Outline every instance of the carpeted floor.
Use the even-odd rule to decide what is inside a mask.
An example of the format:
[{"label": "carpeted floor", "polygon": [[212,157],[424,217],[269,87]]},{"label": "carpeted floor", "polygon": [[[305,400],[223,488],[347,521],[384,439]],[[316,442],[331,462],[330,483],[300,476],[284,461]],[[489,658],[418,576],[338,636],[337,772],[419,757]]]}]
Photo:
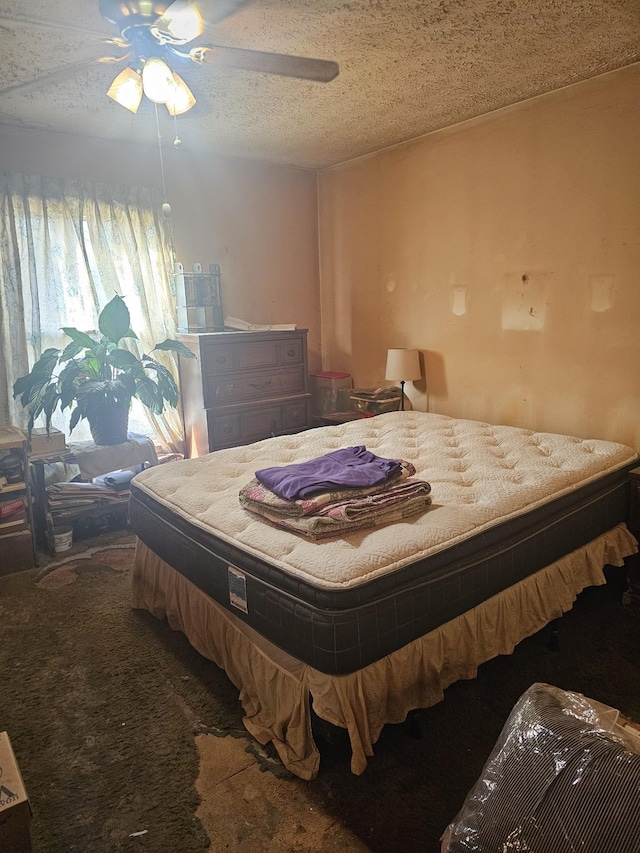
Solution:
[{"label": "carpeted floor", "polygon": [[220,732],[242,728],[239,702],[226,676],[191,651],[184,638],[149,615],[129,608],[129,573],[133,549],[99,550],[88,559],[65,562],[57,568],[18,574],[0,580],[0,727],[9,733],[32,804],[34,850],[38,853],[78,850],[82,852],[123,850],[188,851],[205,849],[208,837],[194,817],[198,802],[194,783],[199,769],[194,733],[202,723]]},{"label": "carpeted floor", "polygon": [[[227,810],[228,831],[217,835],[215,826],[205,827],[196,816],[199,761],[195,735],[206,733],[206,739],[245,735],[236,690],[216,667],[196,654],[182,636],[147,614],[129,607],[129,570],[133,555],[130,537],[81,558],[74,552],[68,561],[0,579],[0,729],[9,732],[32,803],[34,853],[137,851],[180,853],[206,849],[248,851],[321,851],[363,849],[385,853],[439,850],[438,838],[457,812],[479,774],[517,698],[535,681],[547,682],[610,704],[640,723],[640,611],[623,608],[624,571],[608,570],[610,584],[585,591],[560,624],[560,650],[549,651],[547,630],[522,642],[513,654],[484,664],[477,679],[452,685],[441,704],[420,713],[422,738],[406,724],[385,729],[365,773],[357,778],[349,772],[349,750],[344,732],[317,726],[322,757],[319,778],[308,784],[295,779],[249,741],[247,762],[264,770],[264,802],[301,803],[297,817],[264,808],[264,824],[251,826],[242,809],[251,797],[259,801],[263,794],[253,781],[250,794],[239,794],[237,810]],[[310,814],[323,813],[333,831],[318,838]],[[279,818],[293,821],[286,843],[277,827]],[[348,831],[357,843],[349,848],[337,830]]]}]

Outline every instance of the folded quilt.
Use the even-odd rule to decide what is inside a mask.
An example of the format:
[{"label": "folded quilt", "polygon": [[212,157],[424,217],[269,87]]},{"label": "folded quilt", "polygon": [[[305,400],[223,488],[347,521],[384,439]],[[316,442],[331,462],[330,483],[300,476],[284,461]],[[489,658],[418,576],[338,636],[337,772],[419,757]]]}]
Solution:
[{"label": "folded quilt", "polygon": [[318,511],[317,516],[346,521],[374,517],[385,513],[397,506],[403,505],[417,499],[422,499],[429,495],[431,490],[430,484],[424,481],[408,479],[407,481],[370,495],[336,502],[327,505]]},{"label": "folded quilt", "polygon": [[400,460],[379,457],[367,450],[365,446],[353,446],[340,449],[302,463],[294,463],[290,465],[269,467],[255,472],[256,479],[280,497],[290,500],[304,499],[318,493],[348,488],[364,488],[384,483],[397,478],[401,470]]},{"label": "folded quilt", "polygon": [[[319,540],[346,533],[350,533],[365,528],[372,528],[399,521],[425,511],[431,503],[430,485],[422,481],[408,481],[375,496],[366,496],[361,499],[328,505],[318,514],[299,517],[286,517],[279,513],[273,511],[265,505],[257,504],[247,509],[277,527],[291,531],[311,539]],[[372,499],[378,496],[382,498],[381,502],[371,504]],[[394,489],[398,490],[396,495],[389,495]]]},{"label": "folded quilt", "polygon": [[399,484],[415,474],[416,470],[412,463],[399,459],[400,472],[396,477],[377,485],[356,489],[348,489],[320,492],[309,497],[295,500],[289,500],[281,497],[258,481],[254,479],[240,490],[239,496],[241,505],[250,510],[255,507],[257,512],[262,507],[286,517],[298,517],[311,515],[318,512],[327,505],[357,498],[376,493],[393,485]]}]

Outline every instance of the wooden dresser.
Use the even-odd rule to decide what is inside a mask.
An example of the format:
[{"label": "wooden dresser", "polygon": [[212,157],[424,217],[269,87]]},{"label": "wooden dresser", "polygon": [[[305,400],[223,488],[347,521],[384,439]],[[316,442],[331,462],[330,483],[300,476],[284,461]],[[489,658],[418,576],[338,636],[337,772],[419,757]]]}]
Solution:
[{"label": "wooden dresser", "polygon": [[187,456],[196,456],[218,449],[246,444],[275,435],[298,432],[310,426],[310,400],[307,358],[307,329],[297,329],[292,331],[243,331],[181,334],[177,337],[195,354],[195,359],[179,359],[181,401],[184,413]]}]

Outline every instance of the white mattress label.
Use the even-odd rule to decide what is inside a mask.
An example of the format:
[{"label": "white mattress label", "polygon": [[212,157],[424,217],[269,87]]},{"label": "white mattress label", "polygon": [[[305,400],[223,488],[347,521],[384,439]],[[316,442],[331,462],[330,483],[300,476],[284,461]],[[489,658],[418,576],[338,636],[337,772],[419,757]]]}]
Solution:
[{"label": "white mattress label", "polygon": [[228,566],[229,597],[231,605],[244,612],[248,613],[246,585],[246,575],[242,572],[234,567]]}]

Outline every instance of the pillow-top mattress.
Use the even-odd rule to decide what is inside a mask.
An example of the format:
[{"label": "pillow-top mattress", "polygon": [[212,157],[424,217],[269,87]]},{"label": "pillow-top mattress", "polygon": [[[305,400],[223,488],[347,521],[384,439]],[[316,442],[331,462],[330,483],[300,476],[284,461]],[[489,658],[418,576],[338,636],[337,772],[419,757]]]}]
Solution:
[{"label": "pillow-top mattress", "polygon": [[[628,470],[637,463],[637,451],[618,443],[545,433],[418,412],[395,412],[331,427],[323,427],[147,469],[135,477],[131,485],[131,523],[136,534],[166,562],[277,645],[320,670],[334,674],[356,670],[456,616],[627,519]],[[313,541],[272,526],[241,507],[238,494],[258,469],[304,461],[352,445],[364,445],[378,456],[405,460],[415,465],[416,477],[431,484],[431,505],[425,513],[385,526],[355,531],[332,539]]]}]

